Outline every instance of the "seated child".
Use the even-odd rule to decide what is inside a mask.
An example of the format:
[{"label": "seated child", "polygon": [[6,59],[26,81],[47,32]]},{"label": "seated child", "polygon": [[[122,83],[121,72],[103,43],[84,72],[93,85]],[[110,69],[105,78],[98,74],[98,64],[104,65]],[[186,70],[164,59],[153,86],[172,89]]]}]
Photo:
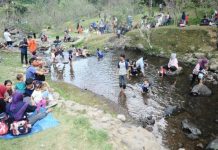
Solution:
[{"label": "seated child", "polygon": [[143,84],[142,85],[142,93],[147,93],[149,91],[150,83],[149,82],[145,80]]},{"label": "seated child", "polygon": [[32,94],[31,98],[32,104],[33,106],[37,106],[37,107],[36,109],[38,113],[41,107],[45,108],[46,106],[46,101],[47,100],[43,99],[43,94],[44,90],[43,87],[43,83],[41,82],[36,82],[36,87]]},{"label": "seated child", "polygon": [[15,85],[15,90],[23,94],[24,93],[25,93],[26,86],[24,80],[24,75],[22,74],[17,74],[17,77],[16,77],[18,81]]},{"label": "seated child", "polygon": [[26,89],[25,87],[24,97],[31,97],[32,94],[35,88],[34,84],[34,80],[31,78],[27,79],[26,79],[25,83]]}]

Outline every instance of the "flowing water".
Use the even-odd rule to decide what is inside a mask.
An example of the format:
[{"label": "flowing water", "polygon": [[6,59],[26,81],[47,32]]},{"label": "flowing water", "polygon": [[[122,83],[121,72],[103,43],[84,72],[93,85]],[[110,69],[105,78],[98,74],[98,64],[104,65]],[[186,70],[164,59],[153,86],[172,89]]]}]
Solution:
[{"label": "flowing water", "polygon": [[[152,131],[159,141],[163,141],[171,149],[178,149],[178,143],[182,143],[188,149],[195,149],[195,145],[199,143],[199,142],[205,144],[211,140],[214,137],[218,135],[218,127],[215,121],[218,113],[218,95],[216,92],[218,89],[217,87],[208,86],[213,90],[214,94],[210,97],[193,97],[189,96],[189,86],[190,82],[189,79],[190,67],[184,66],[184,73],[176,77],[160,78],[157,73],[159,66],[167,63],[167,59],[156,57],[147,57],[148,66],[145,72],[145,77],[135,77],[128,81],[128,85],[124,95],[121,95],[118,83],[117,67],[120,51],[111,51],[106,54],[103,60],[98,61],[96,57],[82,58],[77,58],[71,63],[65,64],[59,69],[53,64],[51,68],[52,76],[52,80],[60,80],[77,86],[82,89],[86,89],[103,96],[116,103],[125,107],[133,118],[137,120],[142,120],[151,115],[156,121]],[[198,128],[202,130],[203,133],[199,140],[193,141],[188,139],[181,130],[181,121],[186,118],[190,119]],[[184,108],[184,111],[175,116],[165,120],[164,117],[164,109],[169,105],[175,105]],[[146,79],[152,83],[152,88],[148,94],[142,94],[139,85]],[[144,55],[139,51],[125,51],[126,57],[131,60],[141,58],[139,57]],[[171,134],[170,130],[174,129],[176,133]],[[68,58],[67,53],[64,57]]]}]

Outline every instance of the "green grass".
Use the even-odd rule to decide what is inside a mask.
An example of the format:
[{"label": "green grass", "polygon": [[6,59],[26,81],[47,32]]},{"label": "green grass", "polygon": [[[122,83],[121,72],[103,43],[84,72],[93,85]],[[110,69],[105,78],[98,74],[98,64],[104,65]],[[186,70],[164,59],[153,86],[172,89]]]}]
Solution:
[{"label": "green grass", "polygon": [[[42,132],[32,135],[24,137],[11,140],[0,140],[0,150],[37,150],[41,149],[48,150],[61,150],[59,149],[67,150],[71,149],[92,150],[108,150],[112,149],[112,145],[109,143],[109,139],[107,133],[102,130],[97,130],[92,128],[88,118],[82,116],[83,112],[77,117],[73,117],[67,114],[62,109],[64,108],[54,108],[53,113],[55,117],[60,123],[60,125],[54,128],[48,129]],[[74,100],[83,104],[92,105],[90,106],[97,105],[102,108],[105,108],[105,111],[109,110],[108,106],[102,102],[99,102],[100,98],[95,97],[95,95],[90,92],[84,92],[77,88],[63,83],[49,81],[51,87],[55,89],[55,91],[59,92],[65,99]],[[8,53],[0,51],[0,56],[3,60],[0,64],[1,75],[0,76],[0,82],[3,83],[5,79],[10,79],[16,82],[15,78],[17,73],[23,72],[20,62],[20,53]]]},{"label": "green grass", "polygon": [[82,45],[87,46],[91,53],[95,53],[97,48],[102,49],[104,49],[105,44],[113,35],[112,33],[110,34],[97,35],[93,33],[94,34],[90,34],[92,35],[86,40],[84,42]]},{"label": "green grass", "polygon": [[[91,92],[84,90],[82,90],[76,87],[69,84],[60,82],[56,82],[49,80],[48,80],[51,87],[55,89],[64,99],[68,100],[72,100],[78,103],[85,105],[92,106],[102,109],[104,112],[109,113],[113,115],[115,115],[115,112],[109,106],[106,102],[101,99],[103,98]],[[66,92],[66,91],[70,91],[71,92]]]},{"label": "green grass", "polygon": [[[213,44],[211,41],[210,32],[214,32],[217,28],[210,27],[190,26],[189,26],[185,28],[180,28],[172,26],[169,26],[165,27],[161,27],[156,29],[152,29],[151,32],[151,43],[157,53],[161,51],[166,52],[164,53],[168,54],[172,52],[176,52],[182,54],[188,53],[201,52],[210,51],[210,48],[213,47],[214,42]],[[127,36],[130,36],[132,40],[130,41],[131,45],[143,44],[146,50],[144,51],[149,52],[149,49],[147,41],[140,36],[139,30],[134,30],[128,33],[127,32]]]},{"label": "green grass", "polygon": [[54,128],[48,129],[42,132],[32,135],[24,137],[11,140],[0,140],[1,144],[0,145],[0,149],[3,150],[27,150],[31,148],[31,150],[36,150],[40,149],[49,150],[58,150],[62,149],[67,150],[73,149],[90,150],[111,150],[112,146],[108,143],[108,136],[106,132],[102,130],[97,130],[92,128],[88,118],[85,117],[81,115],[76,117],[68,116],[70,115],[64,114],[62,110],[56,109],[53,114],[60,121],[60,125]]}]

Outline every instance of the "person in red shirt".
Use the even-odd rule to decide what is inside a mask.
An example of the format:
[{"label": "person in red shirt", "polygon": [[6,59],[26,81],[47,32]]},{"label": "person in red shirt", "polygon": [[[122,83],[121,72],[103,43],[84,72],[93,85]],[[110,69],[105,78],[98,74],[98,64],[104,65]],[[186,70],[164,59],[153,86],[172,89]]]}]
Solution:
[{"label": "person in red shirt", "polygon": [[188,25],[189,19],[189,15],[187,14],[185,18],[186,24],[187,25]]},{"label": "person in red shirt", "polygon": [[36,41],[31,37],[33,36],[28,36],[28,45],[29,51],[32,55],[36,55],[37,45]]},{"label": "person in red shirt", "polygon": [[0,113],[5,112],[6,102],[6,97],[8,96],[5,96],[9,94],[7,94],[7,90],[6,86],[5,86],[1,84],[0,85]]}]

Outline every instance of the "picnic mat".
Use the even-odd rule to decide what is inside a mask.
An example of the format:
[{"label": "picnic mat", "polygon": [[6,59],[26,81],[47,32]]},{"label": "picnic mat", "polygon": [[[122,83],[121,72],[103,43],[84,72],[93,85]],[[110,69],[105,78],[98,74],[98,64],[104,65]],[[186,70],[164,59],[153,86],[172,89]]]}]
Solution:
[{"label": "picnic mat", "polygon": [[59,123],[52,115],[50,112],[46,117],[36,122],[32,127],[31,132],[25,135],[18,136],[14,136],[10,134],[4,135],[5,136],[0,136],[0,139],[10,139],[17,138],[25,136],[34,134],[47,129],[50,128],[56,127]]}]

